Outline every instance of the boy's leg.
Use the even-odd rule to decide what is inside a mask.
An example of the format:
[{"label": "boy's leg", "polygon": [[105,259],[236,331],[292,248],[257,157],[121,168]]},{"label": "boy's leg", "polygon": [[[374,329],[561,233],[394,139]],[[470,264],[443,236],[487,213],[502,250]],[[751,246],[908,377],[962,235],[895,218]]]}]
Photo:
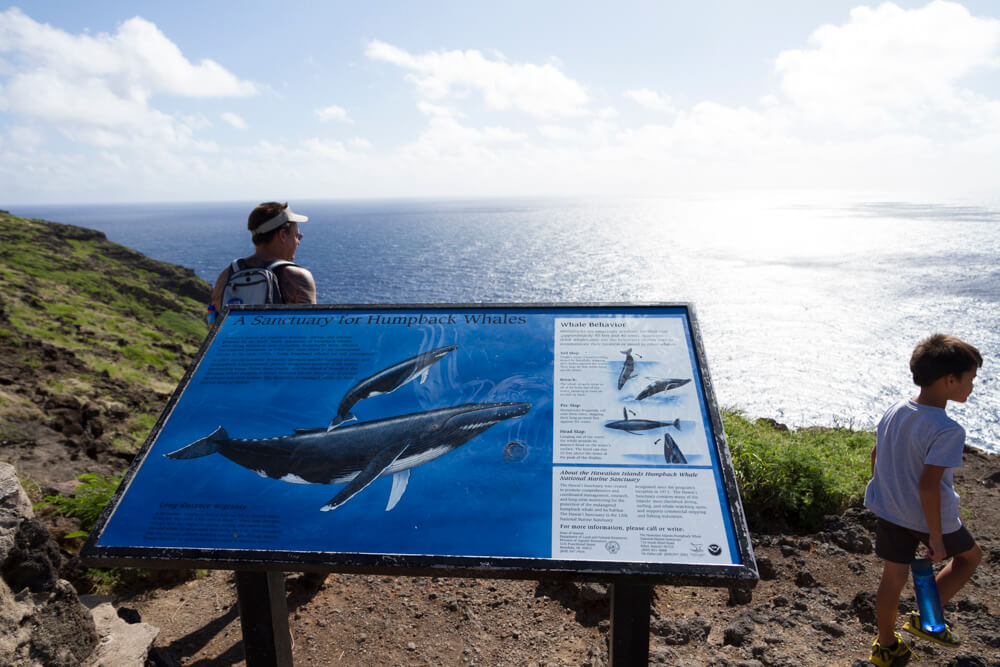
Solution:
[{"label": "boy's leg", "polygon": [[935,577],[942,606],[952,599],[971,577],[975,571],[982,558],[982,551],[977,543],[971,548],[956,555],[952,559]]},{"label": "boy's leg", "polygon": [[886,647],[892,646],[895,641],[895,629],[899,600],[902,591],[908,580],[909,572],[909,565],[905,563],[897,563],[886,560],[876,597],[876,613],[879,632],[879,645]]}]

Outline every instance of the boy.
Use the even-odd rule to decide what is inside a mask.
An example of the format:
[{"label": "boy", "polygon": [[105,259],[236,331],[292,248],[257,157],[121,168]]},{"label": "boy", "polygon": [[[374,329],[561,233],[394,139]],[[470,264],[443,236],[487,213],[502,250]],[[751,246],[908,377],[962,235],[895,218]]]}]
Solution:
[{"label": "boy", "polygon": [[[936,563],[949,556],[953,560],[936,575],[942,605],[952,598],[972,576],[983,552],[959,519],[959,500],[953,488],[953,468],[961,467],[966,431],[944,413],[948,401],[965,402],[973,389],[973,381],[983,361],[977,348],[953,336],[936,334],[918,344],[909,360],[913,379],[920,389],[917,399],[901,401],[889,409],[878,424],[876,446],[872,452],[872,478],[866,489],[865,506],[877,515],[876,553],[885,563],[875,602],[879,635],[873,646],[871,662],[884,667],[911,651],[895,628],[898,603],[919,543],[927,544],[927,557]],[[918,613],[912,612],[902,630],[953,648],[961,643],[948,627],[934,634],[922,629]]]}]

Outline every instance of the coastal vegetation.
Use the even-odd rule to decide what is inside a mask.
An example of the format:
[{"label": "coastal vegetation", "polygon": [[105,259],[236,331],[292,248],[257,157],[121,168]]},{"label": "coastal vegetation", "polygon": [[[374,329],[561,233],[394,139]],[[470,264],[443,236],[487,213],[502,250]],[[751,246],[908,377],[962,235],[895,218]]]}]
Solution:
[{"label": "coastal vegetation", "polygon": [[140,446],[170,393],[183,375],[208,330],[202,316],[210,287],[190,270],[160,262],[107,240],[103,233],[74,226],[22,218],[0,211],[0,334],[0,419],[3,441],[20,441],[29,435],[31,423],[53,424],[52,408],[63,409],[67,403],[91,404],[80,425],[100,440],[110,442],[121,452],[134,452]]},{"label": "coastal vegetation", "polygon": [[56,514],[77,519],[80,525],[80,530],[71,532],[63,537],[66,539],[85,538],[96,524],[105,507],[110,501],[122,479],[122,475],[103,475],[95,473],[85,473],[78,476],[77,480],[81,482],[70,496],[56,494],[46,496],[43,502],[35,506],[41,508],[50,508]]},{"label": "coastal vegetation", "polygon": [[844,428],[808,428],[792,431],[769,420],[751,420],[737,412],[725,411],[722,417],[747,520],[752,531],[769,532],[814,530],[821,527],[824,515],[836,514],[853,505],[861,504],[870,472],[870,454],[875,442],[875,433]]}]

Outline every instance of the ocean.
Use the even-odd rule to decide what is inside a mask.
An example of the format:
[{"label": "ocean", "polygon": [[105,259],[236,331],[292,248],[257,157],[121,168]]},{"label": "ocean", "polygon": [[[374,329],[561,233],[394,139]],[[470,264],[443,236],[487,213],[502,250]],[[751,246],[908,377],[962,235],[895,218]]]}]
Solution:
[{"label": "ocean", "polygon": [[[798,427],[815,425],[870,428],[894,400],[917,394],[908,372],[909,355],[917,341],[935,332],[952,333],[978,346],[986,359],[969,402],[948,409],[966,428],[970,445],[1000,452],[1000,386],[995,369],[1000,357],[1000,208],[988,206],[794,196],[637,199],[371,200],[297,200],[291,207],[310,217],[295,261],[314,272],[320,303],[355,304],[507,302],[512,303],[692,303],[697,316],[719,405]],[[244,220],[257,201],[200,203],[16,206],[11,213],[98,229],[110,239],[160,260],[189,267],[210,283],[230,260],[252,251]]]}]

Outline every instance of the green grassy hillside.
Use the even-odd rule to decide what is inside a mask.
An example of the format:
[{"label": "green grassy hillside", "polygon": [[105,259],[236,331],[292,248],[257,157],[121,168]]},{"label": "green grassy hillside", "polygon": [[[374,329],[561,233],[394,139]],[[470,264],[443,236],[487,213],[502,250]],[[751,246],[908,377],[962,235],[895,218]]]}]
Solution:
[{"label": "green grassy hillside", "polygon": [[[79,449],[95,461],[107,449],[125,454],[139,446],[208,332],[202,316],[211,288],[191,270],[157,261],[107,240],[102,233],[73,226],[22,218],[0,211],[0,355],[0,458],[18,459],[17,448],[52,440],[70,449],[68,458],[79,459]],[[81,461],[77,474],[89,468]]]}]

